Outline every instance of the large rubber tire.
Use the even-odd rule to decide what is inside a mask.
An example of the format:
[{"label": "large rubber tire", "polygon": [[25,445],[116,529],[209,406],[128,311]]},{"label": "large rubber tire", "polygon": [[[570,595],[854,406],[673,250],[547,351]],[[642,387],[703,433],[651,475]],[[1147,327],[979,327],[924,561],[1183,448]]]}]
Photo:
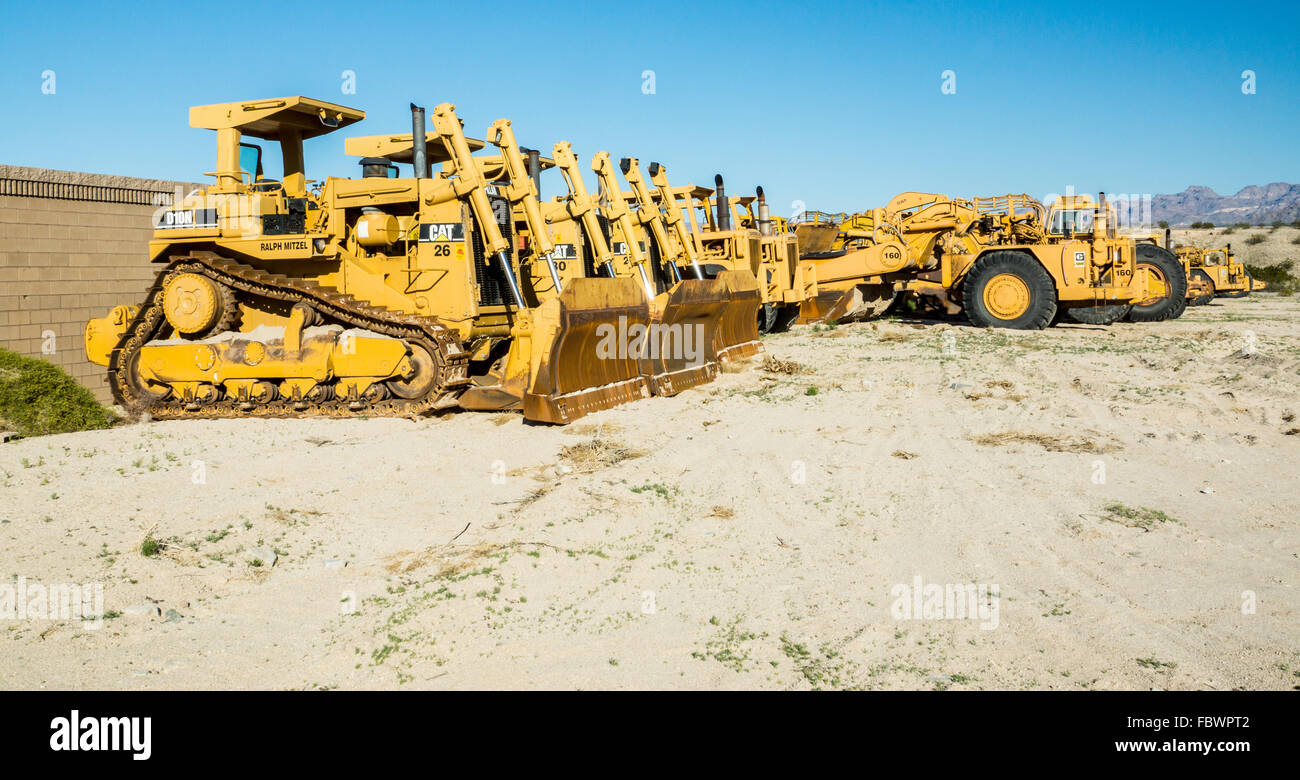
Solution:
[{"label": "large rubber tire", "polygon": [[[1030,330],[1043,329],[1051,323],[1057,311],[1057,298],[1055,286],[1050,275],[1034,257],[1015,251],[995,251],[979,258],[963,280],[961,293],[964,313],[974,326]],[[1000,315],[990,310],[985,297],[986,290],[996,279],[999,286],[1008,286],[1028,295],[1023,305],[1008,307],[1014,312]]]},{"label": "large rubber tire", "polygon": [[1189,306],[1198,306],[1205,305],[1211,302],[1215,296],[1215,287],[1212,279],[1203,271],[1195,268],[1192,272],[1209,285],[1210,292],[1192,299],[1188,303]]},{"label": "large rubber tire", "polygon": [[1064,313],[1066,318],[1078,323],[1093,325],[1109,325],[1126,316],[1131,308],[1131,304],[1119,304],[1115,305],[1089,306],[1077,306],[1065,308]]},{"label": "large rubber tire", "polygon": [[1163,278],[1169,290],[1169,295],[1145,305],[1134,304],[1127,316],[1129,322],[1154,322],[1174,319],[1181,316],[1186,307],[1187,280],[1184,268],[1175,255],[1164,248],[1149,244],[1138,244],[1137,249],[1137,264],[1140,271],[1145,264]]},{"label": "large rubber tire", "polygon": [[1221,297],[1234,299],[1247,297],[1253,289],[1253,277],[1247,271],[1247,278],[1248,286],[1246,290],[1228,292],[1221,295]]},{"label": "large rubber tire", "polygon": [[769,303],[759,305],[756,316],[757,328],[760,333],[768,333],[773,331],[777,321],[777,307]]}]

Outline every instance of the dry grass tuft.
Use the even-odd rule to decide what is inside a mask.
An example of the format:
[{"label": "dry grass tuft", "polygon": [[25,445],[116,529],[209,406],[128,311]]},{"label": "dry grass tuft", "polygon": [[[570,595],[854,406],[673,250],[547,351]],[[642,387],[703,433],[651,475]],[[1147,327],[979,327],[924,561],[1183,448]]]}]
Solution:
[{"label": "dry grass tuft", "polygon": [[419,551],[401,551],[390,556],[384,560],[384,569],[391,574],[403,574],[435,564],[440,564],[439,577],[455,575],[473,567],[485,557],[497,551],[500,546],[487,543],[480,543],[473,546],[459,549],[448,545],[426,548]]},{"label": "dry grass tuft", "polygon": [[522,548],[534,550],[545,548],[563,552],[572,552],[546,542],[515,540],[501,544],[482,542],[469,546],[458,547],[452,544],[426,548],[419,551],[401,551],[390,556],[384,560],[384,569],[391,574],[403,574],[435,564],[440,565],[435,578],[452,577],[481,566],[486,558],[500,555],[508,551]]},{"label": "dry grass tuft", "polygon": [[998,400],[1005,400],[1013,402],[1019,402],[1024,400],[1028,397],[1024,394],[1009,393],[1002,396],[992,393],[968,392],[964,396],[967,400],[976,401],[987,398]]},{"label": "dry grass tuft", "polygon": [[570,463],[577,471],[590,472],[609,467],[626,460],[634,459],[644,456],[645,452],[624,445],[616,441],[597,436],[591,439],[572,445],[563,446],[560,451],[560,458]]},{"label": "dry grass tuft", "polygon": [[785,361],[766,355],[760,368],[764,371],[771,373],[791,375],[811,374],[813,372],[805,366],[795,361]]},{"label": "dry grass tuft", "polygon": [[1057,452],[1088,453],[1106,453],[1118,450],[1118,445],[1108,443],[1104,444],[1098,443],[1093,437],[1034,433],[1014,431],[973,436],[972,441],[983,446],[1004,446],[1010,444],[1036,444],[1048,451]]}]

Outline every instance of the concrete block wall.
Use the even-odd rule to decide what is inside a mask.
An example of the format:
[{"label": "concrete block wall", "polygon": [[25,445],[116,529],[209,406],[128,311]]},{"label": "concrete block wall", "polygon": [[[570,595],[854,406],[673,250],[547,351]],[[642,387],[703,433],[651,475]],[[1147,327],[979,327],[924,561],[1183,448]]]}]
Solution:
[{"label": "concrete block wall", "polygon": [[104,368],[90,363],[83,354],[82,333],[88,319],[105,315],[114,304],[139,303],[159,268],[147,261],[147,243],[152,234],[152,216],[162,195],[174,196],[177,186],[188,192],[197,184],[0,165],[0,347],[53,362],[95,393],[100,401],[111,404]]}]

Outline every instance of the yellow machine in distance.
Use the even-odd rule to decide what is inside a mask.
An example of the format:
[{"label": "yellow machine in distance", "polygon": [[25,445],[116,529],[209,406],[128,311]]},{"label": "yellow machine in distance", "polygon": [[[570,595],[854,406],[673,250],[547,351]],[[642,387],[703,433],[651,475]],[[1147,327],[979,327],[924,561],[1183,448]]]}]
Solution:
[{"label": "yellow machine in distance", "polygon": [[[815,260],[819,291],[838,286],[861,300],[856,309],[874,317],[885,310],[899,292],[931,296],[952,312],[961,311],[975,325],[1027,329],[1047,327],[1059,314],[1087,323],[1110,323],[1128,313],[1131,303],[1151,297],[1148,276],[1137,274],[1138,254],[1134,240],[1117,236],[1104,208],[1085,197],[1058,198],[1048,208],[1025,194],[966,200],[933,193],[902,193],[883,208],[832,220],[819,217],[796,226],[803,258]],[[833,319],[838,312],[853,310],[842,302],[826,309],[831,296],[825,292],[818,296],[824,306],[814,308],[805,319]]]},{"label": "yellow machine in distance", "polygon": [[1187,246],[1177,247],[1175,251],[1180,260],[1186,263],[1189,273],[1201,283],[1203,291],[1192,303],[1197,306],[1210,302],[1214,297],[1239,298],[1248,296],[1252,291],[1265,289],[1263,282],[1256,282],[1244,265],[1237,260],[1229,244],[1222,248],[1210,249]]}]

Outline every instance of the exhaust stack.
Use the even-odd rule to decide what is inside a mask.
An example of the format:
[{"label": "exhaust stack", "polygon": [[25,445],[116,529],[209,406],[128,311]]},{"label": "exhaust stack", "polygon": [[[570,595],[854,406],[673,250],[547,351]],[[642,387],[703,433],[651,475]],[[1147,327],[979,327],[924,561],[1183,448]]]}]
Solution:
[{"label": "exhaust stack", "polygon": [[410,107],[412,114],[413,142],[413,165],[415,178],[428,178],[430,173],[427,158],[427,137],[425,117],[425,109],[411,102]]},{"label": "exhaust stack", "polygon": [[541,200],[541,184],[540,175],[541,171],[540,154],[539,150],[529,149],[526,152],[527,157],[528,173],[533,182],[537,197]]},{"label": "exhaust stack", "polygon": [[730,231],[731,227],[730,210],[724,187],[723,179],[720,174],[716,174],[714,178],[715,188],[715,195],[717,206],[717,220],[719,231]]},{"label": "exhaust stack", "polygon": [[766,200],[763,188],[759,185],[756,190],[758,208],[757,213],[758,227],[762,236],[770,236],[774,233],[768,204]]}]

